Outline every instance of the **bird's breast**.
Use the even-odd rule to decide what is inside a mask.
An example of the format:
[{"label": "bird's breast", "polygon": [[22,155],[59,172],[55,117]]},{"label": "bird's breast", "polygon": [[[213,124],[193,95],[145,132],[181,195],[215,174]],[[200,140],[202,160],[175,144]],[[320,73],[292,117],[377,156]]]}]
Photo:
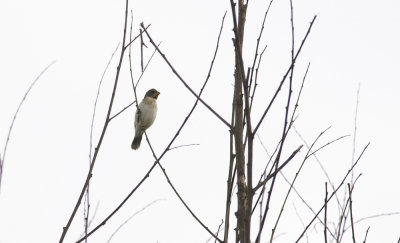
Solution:
[{"label": "bird's breast", "polygon": [[[152,125],[156,117],[157,113],[157,104],[155,100],[148,100],[144,99],[139,105],[140,113],[138,114],[137,112],[136,116],[135,120],[139,123],[142,128],[146,129]],[[135,126],[137,125],[139,124],[135,124]]]}]

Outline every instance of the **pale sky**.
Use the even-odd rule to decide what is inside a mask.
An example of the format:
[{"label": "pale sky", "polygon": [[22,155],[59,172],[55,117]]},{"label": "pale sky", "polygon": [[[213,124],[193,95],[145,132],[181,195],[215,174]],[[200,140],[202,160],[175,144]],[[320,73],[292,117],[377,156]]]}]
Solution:
[{"label": "pale sky", "polygon": [[[0,243],[35,242],[57,242],[69,218],[87,175],[91,120],[99,81],[110,58],[122,37],[125,1],[22,1],[0,0],[0,150],[2,154],[12,118],[27,88],[46,66],[55,61],[30,92],[17,117],[7,150],[0,194]],[[398,76],[400,49],[400,2],[396,0],[370,1],[294,0],[295,47],[298,48],[313,16],[318,16],[295,69],[294,94],[297,92],[307,65],[311,62],[295,126],[309,144],[326,128],[331,127],[318,143],[318,147],[343,135],[351,135],[323,150],[317,155],[336,187],[351,166],[357,89],[360,85],[355,154],[356,158],[367,143],[372,142],[355,170],[354,175],[362,174],[353,191],[354,220],[374,215],[400,212],[399,142],[400,132],[400,80]],[[214,51],[222,17],[227,12],[219,50],[211,77],[202,97],[225,119],[230,122],[233,84],[233,65],[232,22],[229,1],[214,1],[175,0],[171,1],[129,1],[133,15],[133,34],[137,36],[140,23],[151,24],[149,32],[183,78],[197,93],[205,80]],[[229,156],[229,133],[226,127],[200,103],[173,146],[200,144],[171,150],[161,161],[176,188],[197,216],[215,233],[224,216]],[[211,237],[191,216],[170,188],[159,168],[155,168],[148,179],[113,218],[90,238],[88,242],[106,242],[122,223],[151,202],[157,201],[134,217],[116,233],[110,242],[158,242],[162,243],[205,242]],[[148,145],[143,141],[140,150],[134,152],[130,147],[134,135],[133,118],[135,110],[132,106],[110,123],[94,169],[90,187],[91,215],[96,211],[91,228],[101,222],[123,199],[141,179],[154,162]],[[156,153],[160,155],[174,135],[196,99],[179,81],[159,55],[155,54],[138,87],[138,95],[141,100],[148,88],[160,90],[157,119],[148,132]],[[252,119],[257,122],[290,63],[291,42],[289,1],[274,1],[266,21],[261,47],[268,45],[260,67],[258,85]],[[316,159],[309,159],[294,186],[316,211],[323,205],[326,179]],[[274,242],[294,242],[303,230],[302,220],[306,223],[314,216],[295,194],[291,194]],[[361,243],[369,226],[368,242],[397,242],[400,236],[400,214],[367,219],[355,225],[357,239]],[[251,66],[256,40],[269,1],[249,1],[243,54],[245,66]],[[275,106],[260,128],[259,135],[270,152],[280,138],[287,89],[285,85]],[[120,52],[119,47],[104,77],[97,107],[93,133],[93,147],[97,143],[105,119]],[[123,64],[112,114],[119,111],[134,99],[126,54]],[[280,175],[271,205],[271,218],[266,224],[262,242],[267,242],[282,201],[289,186]],[[84,230],[83,211],[81,206],[64,242],[76,242]],[[268,158],[257,138],[255,148],[255,181]],[[293,177],[307,151],[304,147],[300,154],[283,172],[287,178]],[[140,76],[140,49],[137,41],[132,47],[134,79]],[[303,142],[292,130],[283,157],[287,157]],[[308,232],[310,242],[323,242],[323,226],[316,224]],[[337,220],[337,206],[334,201],[328,212],[332,229]],[[235,228],[236,193],[232,200],[231,229]],[[154,49],[146,38],[145,61],[149,59]],[[258,223],[257,215],[253,220],[254,241]],[[351,242],[351,233],[347,232],[342,242]],[[345,186],[337,195],[343,200]],[[232,230],[230,240],[235,238]]]}]

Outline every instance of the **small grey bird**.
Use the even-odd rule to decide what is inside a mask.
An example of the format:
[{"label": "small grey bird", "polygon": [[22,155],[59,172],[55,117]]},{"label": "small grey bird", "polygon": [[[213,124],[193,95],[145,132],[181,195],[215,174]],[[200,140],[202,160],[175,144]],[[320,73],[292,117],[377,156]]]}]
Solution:
[{"label": "small grey bird", "polygon": [[145,96],[139,105],[137,110],[135,114],[135,120],[134,124],[135,128],[135,136],[131,145],[131,149],[137,150],[140,146],[141,141],[143,133],[152,125],[156,117],[157,113],[157,98],[160,93],[155,89],[151,89],[146,92]]}]

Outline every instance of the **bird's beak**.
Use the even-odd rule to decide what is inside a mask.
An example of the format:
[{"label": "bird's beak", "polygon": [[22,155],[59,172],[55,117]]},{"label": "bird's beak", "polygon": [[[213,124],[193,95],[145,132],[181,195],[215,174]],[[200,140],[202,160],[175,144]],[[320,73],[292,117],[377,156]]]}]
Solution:
[{"label": "bird's beak", "polygon": [[160,93],[160,92],[157,91],[156,96],[157,99],[158,97]]}]

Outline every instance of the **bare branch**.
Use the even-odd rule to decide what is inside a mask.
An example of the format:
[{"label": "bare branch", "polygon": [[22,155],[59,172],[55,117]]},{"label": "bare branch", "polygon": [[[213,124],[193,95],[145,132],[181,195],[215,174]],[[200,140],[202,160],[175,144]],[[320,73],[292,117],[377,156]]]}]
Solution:
[{"label": "bare branch", "polygon": [[310,62],[309,62],[305,72],[303,78],[301,85],[301,86],[298,93],[296,102],[292,113],[291,120],[290,120],[291,122],[289,126],[288,131],[293,126],[297,109],[299,105],[299,103],[302,93],[304,86],[305,81],[310,67]]},{"label": "bare branch", "polygon": [[296,155],[301,149],[304,146],[302,145],[292,152],[292,154],[287,158],[284,163],[278,167],[278,169],[271,174],[268,175],[263,181],[259,182],[255,188],[253,190],[254,192],[258,190],[258,189],[266,184],[271,178],[276,176],[276,174],[282,170]]},{"label": "bare branch", "polygon": [[189,91],[204,105],[216,116],[226,125],[230,128],[231,128],[229,123],[223,118],[212,108],[202,99],[197,95],[187,83],[178,73],[166,57],[165,55],[154,42],[147,31],[144,27],[143,22],[141,25],[143,29],[153,46],[154,46],[165,61],[172,71],[178,78]]},{"label": "bare branch", "polygon": [[[294,203],[293,206],[296,214],[304,228],[305,228],[305,224],[298,211]],[[306,235],[307,243],[309,242],[309,240],[307,232],[306,231]]]},{"label": "bare branch", "polygon": [[[255,66],[258,55],[259,46],[262,35],[264,28],[265,22],[271,6],[273,2],[273,0],[271,0],[265,12],[258,38],[257,39],[256,47],[254,57],[253,64],[251,68],[251,72],[249,84],[249,93],[252,86],[253,77],[254,71]],[[259,58],[259,62],[260,64],[262,54],[264,53],[266,46],[265,47],[261,53]],[[252,98],[254,95],[255,85],[253,89],[253,93]],[[258,70],[258,67],[257,68]]]},{"label": "bare branch", "polygon": [[[337,231],[337,235],[336,238],[337,242],[341,242],[346,231],[345,226],[351,209],[350,208],[352,201],[350,194],[347,198],[346,203],[339,215],[339,223],[336,230]],[[353,183],[351,187],[351,192],[354,188],[355,184],[360,177],[362,175],[360,174]]]},{"label": "bare branch", "polygon": [[110,117],[109,121],[110,119],[110,121],[119,115],[131,106],[137,102],[135,101],[132,102],[126,106],[121,110],[114,115]]},{"label": "bare branch", "polygon": [[141,61],[141,69],[142,73],[144,72],[143,61],[143,48],[144,44],[143,41],[143,37],[142,32],[143,32],[141,28],[140,30],[140,39],[141,43],[140,45]]},{"label": "bare branch", "polygon": [[[99,203],[100,205],[99,200],[96,205],[95,210],[88,223],[88,228],[90,227],[97,213],[99,205]],[[78,238],[78,239],[84,237],[86,233],[84,230],[79,237]]]},{"label": "bare branch", "polygon": [[[373,215],[372,215],[365,217],[359,219],[354,222],[354,226],[355,225],[366,220],[373,219],[371,218],[376,218],[385,216],[400,215],[400,212],[392,212],[388,213],[384,213]],[[343,231],[347,231],[351,226],[349,226]]]},{"label": "bare branch", "polygon": [[[223,230],[224,228],[222,226],[224,222],[222,219],[221,222],[216,233],[216,236],[218,236],[219,232]],[[215,243],[218,241],[213,237],[212,236],[204,243],[207,243],[214,239],[214,241]],[[223,242],[225,242],[224,240]]]},{"label": "bare branch", "polygon": [[[134,89],[136,89],[139,83],[145,72],[146,71],[149,64],[153,57],[156,52],[156,49],[155,49],[147,62],[143,69],[143,73],[142,71],[141,73],[134,87],[136,88]],[[158,48],[161,44],[161,41],[158,45]]]},{"label": "bare branch", "polygon": [[[222,219],[221,222],[216,233],[217,238],[218,237],[218,233],[220,232],[221,227],[224,222]],[[217,240],[216,238],[214,242],[216,243],[217,241]]]},{"label": "bare branch", "polygon": [[[134,38],[130,40],[130,42],[123,48],[125,49],[131,46],[131,45],[134,41],[140,37],[140,34],[139,34]],[[146,27],[145,26],[146,31],[151,25],[150,24]]]},{"label": "bare branch", "polygon": [[257,81],[258,79],[258,73],[260,66],[263,55],[266,50],[267,46],[268,45],[266,45],[260,54],[258,61],[258,63],[255,71],[254,86],[253,91],[250,97],[251,98],[250,107],[250,111],[252,108],[253,102],[256,89],[258,85]]},{"label": "bare branch", "polygon": [[[93,130],[96,111],[98,98],[100,93],[101,86],[106,72],[117,50],[118,50],[119,44],[118,44],[111,56],[104,70],[99,82],[93,110],[92,119],[90,128],[89,149],[89,169],[92,162],[92,150],[93,134]],[[90,214],[90,203],[89,190],[89,186],[88,184],[86,191],[86,195],[84,203],[84,216],[85,226],[84,224],[85,230],[85,234],[87,234],[88,226],[89,228],[89,223],[88,219]]]},{"label": "bare branch", "polygon": [[351,223],[352,235],[353,243],[356,243],[355,236],[354,226],[353,215],[352,198],[352,193],[353,187],[352,189],[350,183],[346,184],[348,185],[349,195],[349,202],[350,202],[349,206],[350,216]]},{"label": "bare branch", "polygon": [[217,240],[222,243],[223,241],[218,238],[218,236],[213,233],[197,216],[190,208],[176,189],[174,185],[172,183],[169,177],[166,172],[165,168],[162,166],[153,149],[149,139],[146,132],[145,131],[145,136],[148,144],[152,152],[153,156],[156,160],[158,165],[163,173],[168,183],[173,190],[174,192],[181,202],[189,212],[200,225],[207,231]]},{"label": "bare branch", "polygon": [[[357,122],[358,112],[359,100],[360,86],[360,82],[358,85],[357,93],[356,97],[357,96],[355,112],[354,123],[353,140],[353,144],[352,159],[352,163],[354,163],[355,153],[356,144],[357,130]],[[353,183],[353,179],[354,175],[353,172],[351,178],[351,183]]]},{"label": "bare branch", "polygon": [[[228,242],[229,233],[230,211],[232,195],[232,191],[234,183],[235,177],[236,168],[236,164],[234,165],[235,161],[234,146],[233,147],[234,139],[234,135],[232,130],[230,130],[229,139],[229,167],[228,171],[227,188],[226,202],[225,215],[224,239],[224,242]],[[235,108],[234,103],[235,97],[233,97],[232,105],[231,118],[231,126],[234,127]]]},{"label": "bare branch", "polygon": [[156,199],[145,206],[141,209],[137,211],[123,222],[111,235],[107,241],[107,243],[111,242],[112,239],[117,232],[124,226],[133,218],[137,215],[145,210],[157,202],[162,201],[167,199]]},{"label": "bare branch", "polygon": [[[370,227],[371,226],[369,226],[366,231],[365,236],[363,242],[364,243],[366,243],[366,241]],[[400,239],[399,237],[398,243],[400,243]]]},{"label": "bare branch", "polygon": [[27,97],[31,90],[44,73],[56,62],[54,61],[53,61],[41,71],[31,84],[25,93],[18,106],[16,112],[15,112],[11,123],[9,129],[3,151],[2,156],[0,152],[0,188],[1,190],[2,176],[6,155],[8,144],[10,139],[14,124],[18,115],[19,111]]},{"label": "bare branch", "polygon": [[331,141],[330,141],[322,146],[318,148],[310,154],[309,154],[307,158],[315,154],[321,150],[322,149],[333,143],[338,141],[349,136],[350,135],[344,135],[342,136]]},{"label": "bare branch", "polygon": [[196,146],[201,144],[195,143],[193,144],[185,144],[169,148],[169,150],[179,149],[179,148],[191,146]]},{"label": "bare branch", "polygon": [[328,203],[327,199],[328,195],[327,182],[325,182],[325,198],[324,203],[325,201],[324,207],[325,211],[324,216],[324,239],[325,243],[328,243],[327,232],[327,214],[328,206],[327,202]]}]

